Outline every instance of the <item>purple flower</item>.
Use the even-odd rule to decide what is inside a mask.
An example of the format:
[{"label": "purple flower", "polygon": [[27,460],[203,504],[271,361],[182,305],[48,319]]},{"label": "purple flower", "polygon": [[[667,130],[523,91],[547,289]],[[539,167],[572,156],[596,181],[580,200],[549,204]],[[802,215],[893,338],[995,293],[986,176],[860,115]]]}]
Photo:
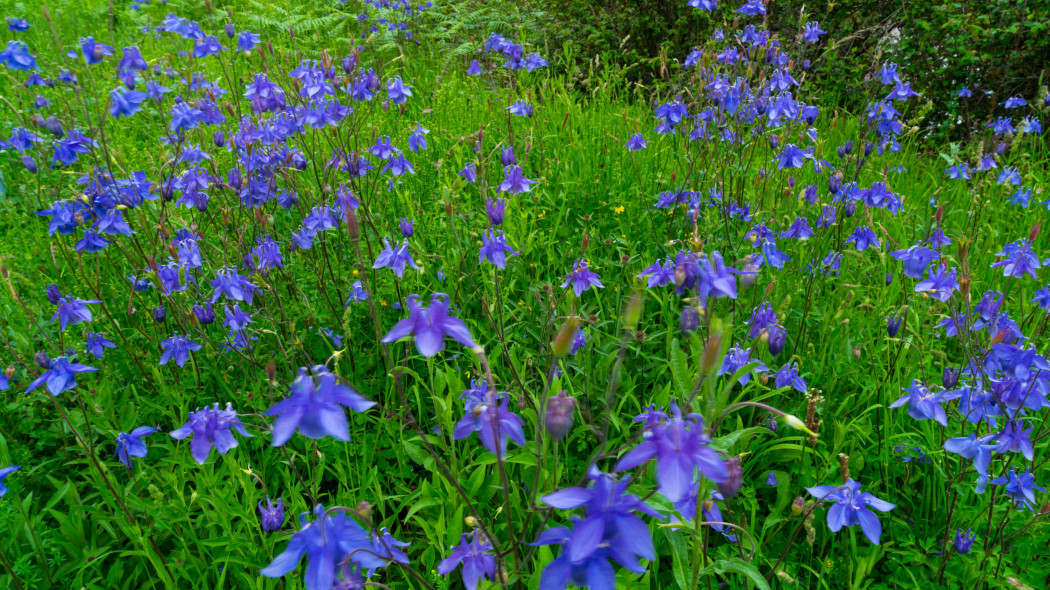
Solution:
[{"label": "purple flower", "polygon": [[411,86],[404,84],[400,76],[396,76],[387,82],[388,98],[392,104],[397,105],[407,102],[408,97],[412,96]]},{"label": "purple flower", "polygon": [[807,383],[798,374],[798,368],[797,363],[785,363],[777,373],[775,379],[775,384],[777,388],[787,387],[789,385],[798,391],[805,394],[808,390]]},{"label": "purple flower", "polygon": [[198,59],[210,56],[217,55],[219,52],[227,50],[221,44],[216,36],[209,35],[204,38],[195,40],[193,50],[193,56]]},{"label": "purple flower", "polygon": [[1015,473],[1015,468],[1011,467],[1008,475],[1004,475],[991,481],[992,485],[1001,485],[1006,484],[1005,493],[1013,499],[1016,505],[1026,507],[1035,512],[1034,504],[1035,500],[1034,491],[1036,490],[1045,492],[1046,490],[1034,483],[1034,475],[1027,469],[1019,476]]},{"label": "purple flower", "polygon": [[494,201],[490,198],[486,198],[486,213],[491,226],[494,227],[500,226],[504,222],[506,203],[501,196]]},{"label": "purple flower", "polygon": [[289,397],[265,411],[264,415],[277,416],[272,428],[272,446],[283,446],[296,431],[311,439],[318,439],[330,436],[345,442],[351,440],[344,406],[356,412],[362,412],[376,405],[345,385],[338,382],[337,377],[320,364],[314,368],[312,377],[305,368],[300,368],[298,376],[289,387]]},{"label": "purple flower", "polygon": [[205,407],[189,413],[188,420],[182,427],[170,433],[171,437],[177,440],[182,440],[192,435],[191,447],[192,455],[198,464],[203,464],[207,459],[213,445],[220,454],[225,454],[230,450],[238,446],[238,442],[233,434],[232,429],[236,428],[242,435],[250,437],[243,424],[229,402],[224,410],[220,410],[218,401],[211,407]]},{"label": "purple flower", "polygon": [[1024,428],[1025,424],[1023,420],[1011,420],[1006,422],[1004,430],[996,434],[996,445],[995,452],[1002,454],[1009,452],[1020,452],[1028,461],[1032,461],[1034,456],[1033,444],[1030,437],[1033,429],[1033,427]]},{"label": "purple flower", "polygon": [[58,302],[56,311],[51,321],[59,320],[62,331],[69,325],[75,325],[82,322],[90,322],[93,318],[92,312],[86,305],[101,303],[101,300],[84,300],[78,299],[72,296],[67,296],[61,298]]},{"label": "purple flower", "polygon": [[[494,556],[490,554],[492,547],[491,542],[484,540],[484,535],[478,531],[474,531],[472,534],[462,533],[460,544],[452,549],[452,554],[438,563],[437,570],[440,575],[448,575],[462,564],[462,579],[467,590],[476,590],[479,581],[487,579],[494,579],[496,572],[496,561]],[[468,542],[468,536],[472,536],[472,540]]]},{"label": "purple flower", "polygon": [[750,381],[752,373],[759,372],[769,372],[768,367],[761,361],[757,359],[752,359],[750,355],[750,349],[744,349],[736,347],[732,347],[727,353],[717,374],[720,375],[728,374],[732,375],[742,368],[755,362],[755,366],[748,372],[743,373],[737,380],[741,385],[745,385]]},{"label": "purple flower", "polygon": [[506,259],[508,253],[514,256],[520,255],[508,245],[503,231],[490,229],[484,231],[482,235],[482,240],[483,244],[480,250],[479,257],[479,265],[483,262],[487,260],[498,268],[505,269]]},{"label": "purple flower", "polygon": [[563,590],[571,580],[574,586],[596,588],[615,588],[615,572],[609,560],[614,560],[626,569],[640,574],[646,571],[638,561],[638,557],[654,560],[656,555],[648,525],[634,513],[639,512],[659,519],[661,515],[632,494],[626,493],[630,482],[630,477],[617,481],[612,475],[600,472],[593,465],[588,476],[593,482],[588,488],[567,488],[542,497],[542,502],[557,509],[584,508],[584,518],[573,517],[574,528],[557,527],[541,532],[534,545],[563,544],[560,556],[546,566],[541,576],[539,587],[544,590]]},{"label": "purple flower", "polygon": [[467,70],[467,75],[478,75],[482,74],[482,70],[479,61],[475,59],[471,61]]},{"label": "purple flower", "polygon": [[418,303],[419,295],[412,294],[407,299],[410,317],[400,320],[381,341],[385,343],[390,343],[413,334],[416,347],[420,354],[430,358],[445,348],[445,336],[451,337],[464,346],[473,349],[476,345],[469,331],[463,321],[448,314],[449,298],[445,293],[433,293],[429,308],[422,308]]},{"label": "purple flower", "polygon": [[387,563],[384,559],[375,555],[375,548],[370,536],[357,522],[346,516],[341,509],[327,514],[322,504],[315,507],[314,513],[318,520],[307,522],[307,513],[301,513],[299,520],[302,528],[294,534],[283,552],[258,573],[273,579],[284,576],[297,568],[304,554],[310,560],[305,570],[305,590],[332,590],[336,583],[337,568],[346,561],[361,567],[368,568],[381,567]]},{"label": "purple flower", "polygon": [[279,497],[276,506],[272,501],[268,495],[266,498],[266,506],[263,505],[262,501],[258,502],[258,507],[260,514],[262,530],[266,532],[274,532],[278,531],[282,528],[284,520],[284,512],[283,499]]},{"label": "purple flower", "polygon": [[807,217],[799,216],[787,231],[783,232],[780,237],[782,238],[806,240],[813,236],[814,234],[808,223]]},{"label": "purple flower", "polygon": [[946,301],[952,297],[952,292],[958,290],[959,286],[957,279],[957,271],[954,267],[948,272],[946,265],[942,264],[939,267],[929,266],[927,278],[917,283],[914,289],[915,293],[927,292],[931,298],[942,302]]},{"label": "purple flower", "polygon": [[991,265],[992,268],[1003,267],[1003,276],[1009,276],[1022,279],[1027,272],[1033,279],[1037,278],[1036,271],[1042,267],[1039,259],[1031,249],[1031,243],[1026,239],[1022,239],[1006,245],[997,255],[1005,258]]},{"label": "purple flower", "polygon": [[930,262],[937,260],[941,257],[939,253],[926,247],[917,244],[909,248],[895,251],[890,254],[892,257],[904,263],[904,274],[909,277],[914,278],[921,278]]},{"label": "purple flower", "polygon": [[828,510],[827,521],[829,528],[832,532],[838,532],[843,526],[853,526],[859,524],[865,536],[874,544],[879,545],[882,530],[882,526],[877,516],[869,508],[884,512],[894,509],[895,505],[877,498],[869,492],[860,492],[861,484],[850,479],[842,486],[823,485],[806,489],[810,494],[819,500],[832,500],[836,503]]},{"label": "purple flower", "polygon": [[675,279],[675,265],[673,259],[668,258],[661,267],[659,258],[652,264],[636,276],[639,278],[648,277],[647,288],[662,287],[672,283]]},{"label": "purple flower", "polygon": [[766,9],[764,0],[747,0],[746,4],[735,11],[735,12],[746,15],[752,15],[757,16],[766,14]]},{"label": "purple flower", "polygon": [[6,48],[0,52],[0,62],[4,63],[9,69],[20,71],[28,71],[38,69],[36,58],[28,52],[26,44],[20,41],[9,40]]},{"label": "purple flower", "polygon": [[176,365],[182,368],[189,359],[189,352],[201,350],[201,345],[191,340],[185,336],[181,336],[176,332],[173,336],[162,341],[161,344],[163,351],[158,365],[164,365],[170,360],[174,359]]},{"label": "purple flower", "polygon": [[827,33],[819,27],[819,22],[814,21],[812,22],[807,22],[805,25],[804,31],[801,36],[803,40],[809,43],[815,43],[819,41],[819,36]]},{"label": "purple flower", "polygon": [[147,454],[147,448],[144,442],[140,440],[143,437],[157,432],[157,428],[146,426],[135,428],[131,433],[120,433],[115,440],[116,447],[114,454],[123,465],[132,470],[132,457],[144,458]]},{"label": "purple flower", "polygon": [[417,153],[420,149],[425,150],[427,149],[427,144],[425,136],[430,132],[428,129],[422,128],[418,122],[416,127],[412,132],[409,138],[408,142],[410,150]]},{"label": "purple flower", "polygon": [[765,482],[767,486],[772,487],[777,486],[778,481],[773,471],[769,471]]},{"label": "purple flower", "polygon": [[710,12],[714,12],[717,8],[718,0],[688,0],[687,5],[696,9]]},{"label": "purple flower", "polygon": [[116,348],[115,344],[109,340],[103,335],[103,334],[92,332],[87,333],[86,351],[91,354],[97,359],[101,359],[105,348]]},{"label": "purple flower", "polygon": [[713,482],[722,483],[728,479],[729,473],[726,464],[716,451],[707,446],[712,441],[704,431],[704,419],[698,414],[690,414],[684,418],[678,405],[672,401],[670,417],[655,423],[646,423],[644,441],[620,458],[614,469],[618,472],[635,468],[656,457],[657,463],[656,474],[660,492],[672,502],[680,501],[688,492],[697,470]]},{"label": "purple flower", "polygon": [[849,244],[852,243],[859,251],[863,251],[870,247],[877,249],[881,247],[880,243],[875,233],[869,228],[865,226],[860,226],[849,236],[845,243]]},{"label": "purple flower", "polygon": [[1019,96],[1015,96],[1009,98],[1001,104],[1003,105],[1005,109],[1012,109],[1022,107],[1027,105],[1027,103],[1023,97]]},{"label": "purple flower", "polygon": [[237,37],[237,50],[243,52],[250,53],[260,41],[260,35],[246,31],[240,32]]},{"label": "purple flower", "polygon": [[243,301],[251,305],[257,286],[252,283],[245,277],[240,275],[235,268],[220,268],[217,272],[216,278],[208,284],[214,288],[211,303],[216,303],[223,296],[230,300]]},{"label": "purple flower", "polygon": [[473,161],[469,161],[459,173],[466,181],[471,183],[476,182],[477,178],[476,170],[476,166]]},{"label": "purple flower", "polygon": [[523,100],[519,99],[512,105],[504,109],[514,115],[524,117],[532,117],[534,111],[532,106],[528,104]]},{"label": "purple flower", "polygon": [[49,360],[49,368],[27,386],[26,393],[31,392],[44,383],[53,397],[76,387],[76,374],[97,371],[97,368],[77,363],[70,363],[68,358],[63,356]]},{"label": "purple flower", "polygon": [[112,55],[114,48],[108,45],[96,42],[93,37],[89,36],[80,40],[81,46],[81,50],[87,65],[94,65],[102,62],[105,56]]},{"label": "purple flower", "polygon": [[642,133],[633,133],[625,144],[625,148],[630,152],[642,150],[648,145]]},{"label": "purple flower", "polygon": [[908,413],[914,420],[933,420],[943,426],[947,426],[947,416],[943,407],[942,407],[944,392],[933,393],[918,380],[913,380],[912,386],[903,390],[909,393],[902,396],[888,407],[892,409],[908,405]]},{"label": "purple flower", "polygon": [[480,386],[472,382],[472,387],[464,392],[461,398],[465,398],[465,415],[456,423],[452,436],[452,440],[461,440],[476,432],[484,446],[492,453],[503,458],[506,454],[508,439],[523,447],[526,443],[523,427],[524,421],[508,409],[509,399],[505,392],[493,393],[483,381]]},{"label": "purple flower", "polygon": [[561,287],[566,288],[571,287],[577,297],[589,288],[602,288],[604,287],[600,280],[600,275],[591,271],[586,260],[581,258],[575,260],[572,271],[566,277]]},{"label": "purple flower", "polygon": [[385,249],[381,251],[373,265],[372,269],[384,268],[388,268],[392,270],[399,279],[403,276],[406,265],[414,269],[419,269],[412,257],[411,253],[408,249],[408,243],[405,239],[401,245],[395,250],[391,245],[388,239],[384,238]]},{"label": "purple flower", "polygon": [[8,491],[8,488],[2,484],[3,479],[10,475],[12,473],[19,470],[21,466],[11,466],[0,469],[0,498]]},{"label": "purple flower", "polygon": [[961,554],[965,554],[969,553],[976,536],[969,527],[965,532],[960,527],[957,531],[953,545],[954,549]]},{"label": "purple flower", "polygon": [[778,164],[778,169],[794,169],[801,168],[804,164],[806,159],[811,159],[812,155],[808,152],[800,148],[793,144],[786,144],[782,152],[775,157]]},{"label": "purple flower", "polygon": [[142,56],[141,52],[138,46],[127,46],[122,49],[122,57],[117,66],[118,71],[144,71],[148,69],[148,64]]},{"label": "purple flower", "polygon": [[524,177],[523,172],[521,167],[516,165],[509,165],[505,167],[505,178],[498,187],[498,191],[503,192],[505,191],[514,194],[528,193],[532,190],[530,185],[536,184],[536,181]]},{"label": "purple flower", "polygon": [[284,90],[276,84],[270,81],[265,73],[258,73],[254,75],[253,82],[245,86],[246,90],[243,96],[244,98],[252,101],[253,109],[257,112],[262,112],[279,110],[283,110],[285,106]]},{"label": "purple flower", "polygon": [[364,289],[360,280],[355,280],[351,287],[349,296],[344,306],[344,307],[348,306],[351,302],[361,302],[367,300],[369,297],[369,293]]}]

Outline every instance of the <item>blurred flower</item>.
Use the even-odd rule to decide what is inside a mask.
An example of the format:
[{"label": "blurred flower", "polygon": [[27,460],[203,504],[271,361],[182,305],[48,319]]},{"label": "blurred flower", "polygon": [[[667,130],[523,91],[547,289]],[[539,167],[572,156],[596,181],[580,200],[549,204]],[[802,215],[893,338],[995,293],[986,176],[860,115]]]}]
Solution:
[{"label": "blurred flower", "polygon": [[11,466],[0,469],[0,498],[9,490],[3,483],[3,479],[5,478],[14,472],[20,470],[20,466]]},{"label": "blurred flower", "polygon": [[86,351],[91,354],[97,359],[101,359],[105,348],[116,348],[115,344],[109,340],[102,334],[93,332],[92,332],[87,333]]},{"label": "blurred flower", "polygon": [[70,363],[66,356],[49,359],[49,368],[27,386],[26,393],[31,392],[44,383],[53,397],[76,387],[76,374],[81,373],[97,371],[97,368],[77,363]]},{"label": "blurred flower", "polygon": [[[480,531],[475,531],[471,534],[461,533],[461,543],[452,549],[452,553],[438,564],[437,571],[440,575],[447,575],[461,565],[463,566],[461,572],[464,585],[468,590],[475,590],[481,580],[494,580],[496,573],[496,561],[494,556],[490,554],[492,546]],[[468,536],[472,536],[472,540],[468,542]]]},{"label": "blurred flower", "polygon": [[467,348],[473,349],[476,345],[469,331],[463,321],[448,314],[449,296],[443,293],[433,293],[429,308],[422,308],[418,303],[419,295],[413,294],[408,296],[407,303],[409,310],[409,317],[401,320],[381,340],[385,343],[390,343],[413,334],[416,347],[420,354],[430,358],[445,348],[445,336],[451,337]]},{"label": "blurred flower", "polygon": [[265,507],[261,500],[258,504],[258,508],[260,513],[262,530],[266,532],[274,532],[278,531],[282,528],[284,520],[284,512],[283,499],[279,497],[276,506],[271,500],[267,495]]},{"label": "blurred flower", "polygon": [[296,431],[312,440],[330,436],[347,443],[350,439],[344,405],[356,412],[362,412],[376,405],[349,387],[338,382],[337,377],[321,365],[314,367],[312,377],[304,368],[300,368],[298,375],[289,388],[289,397],[262,413],[277,417],[272,427],[272,446],[283,446]]}]

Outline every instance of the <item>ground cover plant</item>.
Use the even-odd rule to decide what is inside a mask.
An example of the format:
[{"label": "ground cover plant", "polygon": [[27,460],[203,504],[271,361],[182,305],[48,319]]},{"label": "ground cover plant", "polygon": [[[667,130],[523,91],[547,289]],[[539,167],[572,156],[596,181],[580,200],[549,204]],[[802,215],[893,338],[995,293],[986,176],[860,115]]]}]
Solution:
[{"label": "ground cover plant", "polygon": [[[932,108],[920,73],[900,69],[889,52],[866,67],[866,109],[852,113],[825,108],[805,77],[835,33],[804,12],[794,37],[768,34],[763,1],[687,3],[721,25],[670,66],[664,83],[649,89],[627,81],[620,66],[593,61],[584,73],[570,46],[552,48],[526,24],[465,5],[349,1],[298,4],[137,2],[129,4],[9,5],[0,94],[0,400],[0,581],[12,588],[715,588],[1045,587],[1047,534],[1048,278],[1045,116],[1049,96],[980,96],[999,103],[997,114],[968,142],[938,145],[920,131]],[[960,109],[982,89],[954,88]]]}]

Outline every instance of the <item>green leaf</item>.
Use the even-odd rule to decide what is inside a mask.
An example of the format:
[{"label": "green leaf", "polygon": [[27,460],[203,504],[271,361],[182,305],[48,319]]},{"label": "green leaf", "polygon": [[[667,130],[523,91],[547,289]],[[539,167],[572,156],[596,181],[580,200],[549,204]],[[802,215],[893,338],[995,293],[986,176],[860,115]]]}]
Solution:
[{"label": "green leaf", "polygon": [[670,363],[672,374],[677,385],[682,399],[687,399],[691,394],[693,387],[693,380],[687,366],[685,355],[681,349],[678,339],[673,339],[670,354]]},{"label": "green leaf", "polygon": [[717,574],[724,574],[730,572],[738,573],[745,576],[751,580],[759,590],[770,590],[770,587],[763,576],[759,572],[755,566],[734,557],[730,559],[718,561],[698,572],[701,576],[714,573]]}]

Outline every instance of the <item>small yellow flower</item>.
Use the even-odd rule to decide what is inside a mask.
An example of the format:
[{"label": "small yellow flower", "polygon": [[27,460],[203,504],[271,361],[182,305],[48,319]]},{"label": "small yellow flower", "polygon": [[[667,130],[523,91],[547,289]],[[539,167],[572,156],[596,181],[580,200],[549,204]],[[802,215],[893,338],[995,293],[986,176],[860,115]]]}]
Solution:
[{"label": "small yellow flower", "polygon": [[621,205],[621,206],[614,208],[614,212],[617,214],[623,213],[625,209],[625,207]]},{"label": "small yellow flower", "polygon": [[352,273],[354,276],[358,276],[359,275],[359,271],[358,269],[354,269],[352,272]]}]

